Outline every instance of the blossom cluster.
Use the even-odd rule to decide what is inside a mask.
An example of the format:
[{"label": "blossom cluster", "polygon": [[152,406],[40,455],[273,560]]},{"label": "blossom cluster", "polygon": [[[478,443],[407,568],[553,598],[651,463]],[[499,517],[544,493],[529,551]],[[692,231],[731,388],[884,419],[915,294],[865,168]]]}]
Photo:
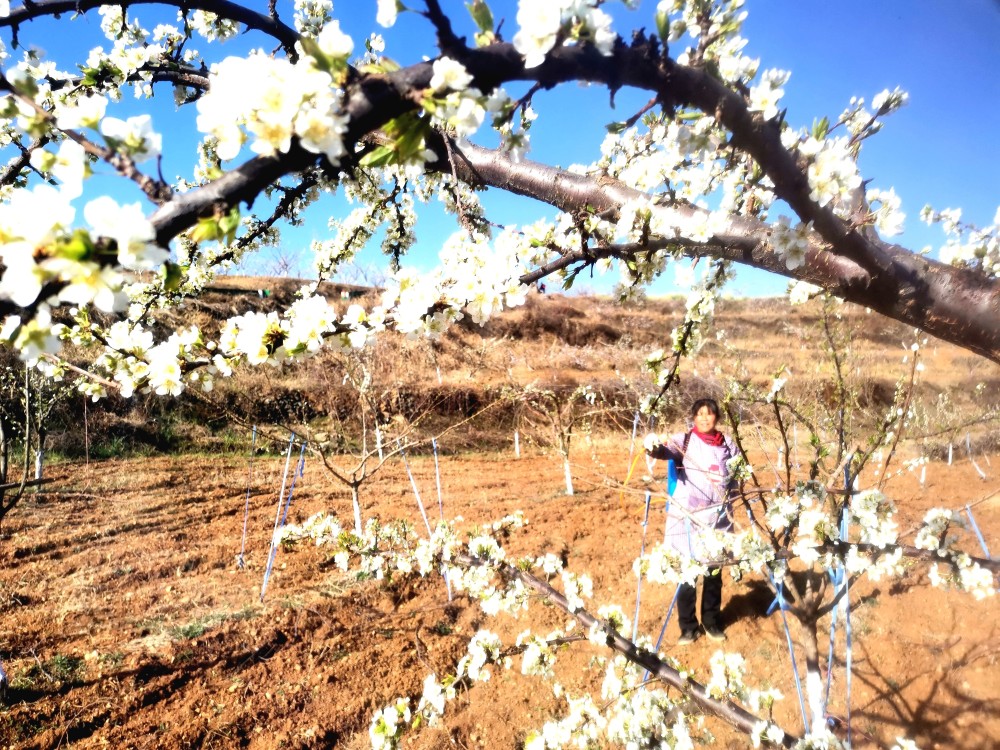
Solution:
[{"label": "blossom cluster", "polygon": [[[198,100],[197,129],[217,139],[216,152],[221,160],[230,160],[236,157],[247,138],[243,129],[251,136],[250,149],[261,156],[289,152],[293,137],[309,152],[325,155],[335,166],[347,151],[343,139],[349,119],[343,111],[342,93],[327,70],[316,67],[316,57],[306,56],[306,62],[295,64],[283,59],[275,59],[259,51],[245,58],[229,57],[214,66],[209,77],[210,91]],[[317,38],[321,52],[335,60],[344,61],[354,48],[350,38],[340,32],[338,22],[332,21],[326,25]],[[247,80],[255,81],[255,86],[247,87]]]},{"label": "blossom cluster", "polygon": [[806,172],[810,190],[810,198],[823,207],[834,201],[834,208],[844,213],[843,205],[849,201],[853,191],[861,186],[861,178],[847,138],[835,138],[819,141],[811,136],[798,145],[798,152],[810,159]]},{"label": "blossom cluster", "polygon": [[962,221],[962,209],[947,209],[936,211],[926,205],[921,212],[921,219],[929,225],[940,224],[947,237],[946,243],[939,249],[940,260],[945,263],[979,270],[991,278],[1000,278],[1000,207],[997,211],[990,225],[980,228]]},{"label": "blossom cluster", "polygon": [[[119,268],[143,270],[157,267],[168,254],[155,243],[153,225],[143,216],[139,204],[120,205],[111,198],[101,197],[86,203],[83,213],[91,229],[73,229],[76,210],[72,204],[77,189],[63,190],[45,184],[16,192],[8,202],[0,205],[0,258],[6,268],[0,282],[0,296],[21,307],[30,308],[40,301],[42,308],[31,317],[12,316],[3,322],[6,336],[26,360],[33,360],[41,353],[58,351],[56,333],[46,321],[50,320],[48,306],[57,304],[94,305],[105,312],[122,311],[127,305],[127,298],[123,292],[124,277]],[[41,300],[43,289],[50,286],[58,290]],[[48,342],[39,348],[40,339]]]},{"label": "blossom cluster", "polygon": [[536,67],[544,62],[548,53],[560,43],[592,43],[602,55],[610,55],[617,37],[611,27],[611,16],[598,7],[600,3],[596,0],[555,0],[543,3],[532,0],[519,0],[516,20],[519,27],[513,38],[514,47],[525,59],[525,67]]},{"label": "blossom cluster", "polygon": [[787,268],[793,270],[801,266],[805,261],[805,255],[809,248],[813,235],[811,222],[807,223],[799,222],[796,226],[792,227],[787,217],[782,216],[772,225],[770,235],[770,243],[776,254],[783,259]]}]

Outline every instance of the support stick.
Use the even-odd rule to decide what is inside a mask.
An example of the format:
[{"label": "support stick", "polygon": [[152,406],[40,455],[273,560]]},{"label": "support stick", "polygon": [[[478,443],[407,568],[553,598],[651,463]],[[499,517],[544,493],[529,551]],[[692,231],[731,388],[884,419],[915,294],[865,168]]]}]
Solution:
[{"label": "support stick", "polygon": [[240,553],[237,557],[237,566],[241,571],[245,566],[245,562],[244,558],[247,530],[249,510],[249,502],[252,483],[253,469],[253,460],[254,456],[257,430],[257,426],[255,424],[252,429],[252,442],[250,454],[247,488],[245,499],[245,510],[244,514],[241,547]]},{"label": "support stick", "polygon": [[276,513],[276,517],[268,557],[268,562],[265,573],[260,599],[263,601],[272,562],[273,562],[276,543],[276,537],[279,527],[290,462],[291,453],[295,437],[295,433],[290,433],[290,438],[286,453],[286,459],[282,483]]},{"label": "support stick", "polygon": [[400,453],[416,499],[416,501],[429,536],[433,533],[430,526],[429,521],[414,478],[407,461],[405,451],[400,448]]},{"label": "support stick", "polygon": [[639,419],[639,411],[636,411],[634,417],[631,434],[629,456],[627,465],[631,465],[634,453],[635,441]]},{"label": "support stick", "polygon": [[[636,602],[633,623],[632,641],[635,642],[638,634],[638,624],[641,596],[641,585],[642,575],[640,570],[637,576],[637,589]],[[642,527],[640,558],[644,555],[646,533],[648,522],[651,499],[651,493],[647,491],[645,497],[645,509]]]},{"label": "support stick", "polygon": [[[286,522],[288,511],[290,507],[293,493],[297,478],[303,476],[304,472],[306,443],[304,441],[301,445],[300,460],[297,468],[293,475],[278,528],[283,528]],[[272,547],[265,573],[261,595],[261,602],[263,600],[269,578],[277,552],[277,531],[272,538]]]},{"label": "support stick", "polygon": [[[436,438],[432,438],[432,446],[434,458],[436,486],[439,505],[439,517],[440,521],[444,522],[443,511],[443,504],[441,482]],[[445,580],[449,602],[452,602],[452,592],[448,575],[446,570],[443,570],[443,576]]]},{"label": "support stick", "polygon": [[966,507],[966,511],[973,529],[983,550],[984,554],[988,559],[992,559],[988,548],[984,538],[976,522],[972,512],[971,505],[967,504]]},{"label": "support stick", "polygon": [[966,440],[965,440],[968,455],[973,466],[975,468],[981,479],[985,480],[987,476],[983,470],[979,467],[974,458],[971,447],[971,440],[970,435],[967,431]]}]

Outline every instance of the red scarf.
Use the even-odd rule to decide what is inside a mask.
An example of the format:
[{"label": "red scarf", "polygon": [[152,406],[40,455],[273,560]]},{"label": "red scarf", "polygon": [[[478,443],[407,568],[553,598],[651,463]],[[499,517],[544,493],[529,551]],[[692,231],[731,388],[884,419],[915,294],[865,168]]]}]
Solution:
[{"label": "red scarf", "polygon": [[695,435],[705,443],[712,446],[717,447],[724,445],[724,437],[722,433],[716,430],[706,433],[700,432],[696,428],[691,431]]}]

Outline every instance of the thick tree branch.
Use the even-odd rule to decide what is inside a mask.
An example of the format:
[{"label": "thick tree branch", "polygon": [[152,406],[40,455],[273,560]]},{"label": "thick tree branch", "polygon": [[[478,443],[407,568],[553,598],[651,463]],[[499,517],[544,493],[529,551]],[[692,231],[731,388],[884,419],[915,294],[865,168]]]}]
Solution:
[{"label": "thick tree branch", "polygon": [[189,0],[173,3],[162,0],[119,0],[112,2],[105,0],[40,0],[26,2],[19,8],[13,9],[7,17],[0,19],[0,28],[9,26],[16,30],[24,22],[46,16],[55,16],[65,13],[81,13],[104,6],[115,6],[124,9],[134,5],[153,4],[161,5],[166,4],[189,10],[201,10],[244,24],[247,28],[260,31],[276,39],[292,60],[296,60],[295,42],[300,38],[296,31],[276,18],[258,13],[228,0]]},{"label": "thick tree branch", "polygon": [[[483,91],[510,80],[534,80],[546,86],[576,79],[601,82],[614,89],[626,84],[656,91],[664,106],[685,102],[711,113],[733,133],[734,143],[748,152],[763,167],[778,188],[778,193],[807,221],[811,220],[831,249],[812,248],[803,267],[790,271],[768,247],[766,225],[734,216],[728,228],[703,246],[704,252],[821,285],[840,296],[1000,362],[1000,284],[971,271],[950,267],[878,240],[872,232],[860,232],[808,198],[809,189],[802,168],[780,142],[776,127],[751,114],[742,98],[702,71],[663,62],[654,43],[644,42],[628,48],[619,46],[610,58],[586,47],[565,47],[554,51],[543,65],[529,70],[511,44],[495,44],[480,50],[467,50],[462,59]],[[568,211],[588,206],[610,217],[628,200],[650,198],[611,179],[580,176],[530,163],[516,164],[505,156],[463,146],[466,164],[456,159],[455,170],[464,179],[531,196]],[[300,171],[317,157],[295,148],[283,158],[258,157],[200,190],[181,195],[153,216],[159,240],[164,243],[218,205],[252,200],[268,183],[291,171]],[[401,114],[418,106],[412,94],[427,87],[432,74],[431,63],[423,62],[388,75],[366,75],[350,88],[346,108],[351,120],[345,141],[354,142]],[[667,205],[656,210],[680,212],[698,210]]]},{"label": "thick tree branch", "polygon": [[[1000,363],[1000,284],[973,272],[949,266],[915,254],[897,245],[885,245],[883,251],[897,284],[905,287],[918,277],[920,286],[911,286],[906,295],[885,295],[884,282],[875,284],[870,273],[851,260],[815,242],[806,253],[804,264],[792,270],[769,245],[769,225],[757,220],[733,216],[727,227],[703,244],[680,238],[657,238],[646,248],[634,244],[604,253],[622,258],[641,250],[653,250],[680,244],[691,254],[719,257],[818,285],[847,300],[871,308],[888,317],[913,325],[942,339],[964,346],[994,361]],[[463,143],[458,149],[455,170],[459,178],[474,184],[488,185],[543,201],[569,213],[590,210],[613,222],[626,201],[656,201],[653,197],[608,177],[587,176],[524,160],[516,163],[503,153]],[[655,204],[652,210],[662,212],[669,223],[676,225],[703,210],[693,206]],[[570,265],[570,261],[559,260],[550,272]]]}]

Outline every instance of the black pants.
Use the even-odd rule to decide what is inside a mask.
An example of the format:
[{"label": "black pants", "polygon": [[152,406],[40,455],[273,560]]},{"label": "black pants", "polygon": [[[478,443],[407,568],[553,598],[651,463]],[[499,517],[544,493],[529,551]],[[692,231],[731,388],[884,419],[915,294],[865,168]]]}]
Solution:
[{"label": "black pants", "polygon": [[[721,567],[711,567],[708,574],[702,577],[701,623],[706,628],[721,628],[722,579]],[[698,629],[698,620],[696,616],[696,587],[689,584],[680,584],[677,600],[679,623],[682,632]]]}]

